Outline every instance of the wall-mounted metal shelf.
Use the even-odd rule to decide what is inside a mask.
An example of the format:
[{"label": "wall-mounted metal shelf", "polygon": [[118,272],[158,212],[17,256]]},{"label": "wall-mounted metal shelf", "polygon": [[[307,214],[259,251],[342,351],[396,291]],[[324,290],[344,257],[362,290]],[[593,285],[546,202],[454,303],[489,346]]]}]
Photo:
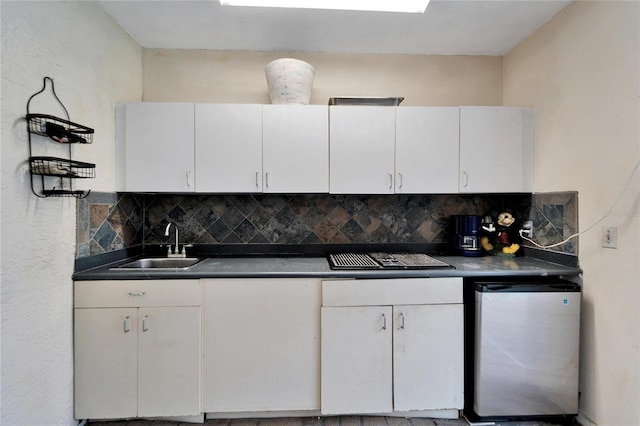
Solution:
[{"label": "wall-mounted metal shelf", "polygon": [[26,118],[28,123],[30,133],[48,137],[59,143],[78,143],[89,144],[93,142],[93,138],[94,130],[76,123],[53,116],[44,114],[27,114]]},{"label": "wall-mounted metal shelf", "polygon": [[[73,190],[73,180],[80,178],[95,178],[95,164],[71,160],[71,144],[89,144],[93,142],[94,129],[70,121],[68,112],[56,94],[53,79],[44,76],[43,86],[41,90],[30,97],[27,103],[27,113],[26,117],[29,143],[29,161],[32,193],[41,198],[72,196],[78,198],[85,198],[91,191]],[[32,99],[46,90],[48,80],[50,82],[52,94],[64,111],[66,119],[46,114],[32,114],[29,109]],[[68,158],[64,158],[48,156],[33,156],[32,135],[47,137],[58,143],[68,145]],[[39,190],[35,189],[39,185]]]}]

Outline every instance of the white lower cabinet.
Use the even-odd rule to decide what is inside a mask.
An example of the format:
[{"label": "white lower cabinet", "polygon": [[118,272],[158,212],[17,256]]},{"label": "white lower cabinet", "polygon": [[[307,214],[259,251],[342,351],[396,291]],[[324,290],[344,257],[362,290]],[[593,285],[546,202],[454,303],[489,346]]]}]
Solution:
[{"label": "white lower cabinet", "polygon": [[319,279],[297,278],[280,279],[203,279],[204,292],[203,375],[203,397],[204,411],[222,413],[311,410],[320,410],[320,323],[321,284]]},{"label": "white lower cabinet", "polygon": [[[200,302],[200,288],[198,280],[174,281],[117,281],[75,282],[74,350],[75,417],[79,419],[174,416],[197,415],[201,413],[200,394],[201,313]],[[178,301],[171,303],[172,293],[181,293]]]},{"label": "white lower cabinet", "polygon": [[362,280],[324,282],[322,316],[322,396],[322,414],[388,413],[421,410],[454,410],[463,408],[463,324],[462,279],[454,278]]},{"label": "white lower cabinet", "polygon": [[463,304],[445,304],[413,306],[393,306],[394,340],[393,344],[394,386],[394,410],[399,411],[449,409],[463,409]]},{"label": "white lower cabinet", "polygon": [[78,281],[74,283],[74,321],[75,417],[79,419],[102,419],[191,416],[206,413],[241,416],[249,413],[286,412],[334,414],[405,413],[432,410],[457,410],[463,408],[463,319],[461,278],[420,278],[322,281],[318,278],[214,278],[198,280],[142,280]]},{"label": "white lower cabinet", "polygon": [[322,414],[385,413],[393,411],[392,388],[392,307],[376,306],[368,307],[322,307]]}]

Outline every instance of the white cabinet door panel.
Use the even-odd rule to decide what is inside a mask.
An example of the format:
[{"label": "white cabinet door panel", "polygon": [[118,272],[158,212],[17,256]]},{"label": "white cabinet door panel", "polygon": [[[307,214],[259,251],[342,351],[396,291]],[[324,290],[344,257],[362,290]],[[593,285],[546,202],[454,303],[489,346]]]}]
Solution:
[{"label": "white cabinet door panel", "polygon": [[392,307],[322,307],[322,367],[321,410],[323,415],[365,413],[388,413],[393,410],[392,381]]},{"label": "white cabinet door panel", "polygon": [[459,135],[459,107],[397,107],[396,112],[396,120],[395,193],[456,193],[458,189]]},{"label": "white cabinet door panel", "polygon": [[392,107],[364,106],[331,106],[330,111],[330,192],[346,194],[394,194],[395,113],[396,108]]},{"label": "white cabinet door panel", "polygon": [[195,155],[197,192],[240,192],[245,193],[262,192],[262,105],[252,104],[195,104]]},{"label": "white cabinet door panel", "polygon": [[482,193],[487,192],[531,192],[533,188],[533,116],[530,110],[517,107],[460,107],[460,192]]},{"label": "white cabinet door panel", "polygon": [[462,409],[464,404],[463,391],[464,386],[463,369],[463,304],[458,304],[443,305],[418,305],[394,306],[394,407],[396,411],[403,411],[433,409]]},{"label": "white cabinet door panel", "polygon": [[264,192],[285,193],[325,193],[329,191],[329,154],[328,131],[328,107],[315,105],[263,105],[263,150]]},{"label": "white cabinet door panel", "polygon": [[195,191],[194,176],[194,105],[187,103],[161,103],[146,102],[142,103],[125,103],[124,155],[125,169],[124,190],[130,192],[143,192],[147,191],[160,192],[191,192]]},{"label": "white cabinet door panel", "polygon": [[203,382],[204,412],[236,412],[318,410],[320,406],[320,315],[321,296],[320,280],[310,279],[213,279],[204,281],[204,377]]},{"label": "white cabinet door panel", "polygon": [[197,415],[201,413],[200,404],[200,307],[152,307],[150,308],[140,308],[138,318],[139,341],[138,354],[138,416],[168,416]]},{"label": "white cabinet door panel", "polygon": [[80,419],[120,418],[135,417],[137,412],[137,308],[110,308],[108,309],[74,309],[74,376],[75,418]]}]

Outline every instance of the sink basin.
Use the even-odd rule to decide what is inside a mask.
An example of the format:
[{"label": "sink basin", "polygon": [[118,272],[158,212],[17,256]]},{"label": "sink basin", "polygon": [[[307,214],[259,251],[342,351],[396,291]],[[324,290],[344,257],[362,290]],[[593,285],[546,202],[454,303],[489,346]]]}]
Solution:
[{"label": "sink basin", "polygon": [[155,270],[162,269],[169,269],[173,270],[178,269],[188,269],[202,260],[202,258],[143,258],[130,262],[129,262],[112,269],[131,269],[135,270],[144,269],[151,269]]}]

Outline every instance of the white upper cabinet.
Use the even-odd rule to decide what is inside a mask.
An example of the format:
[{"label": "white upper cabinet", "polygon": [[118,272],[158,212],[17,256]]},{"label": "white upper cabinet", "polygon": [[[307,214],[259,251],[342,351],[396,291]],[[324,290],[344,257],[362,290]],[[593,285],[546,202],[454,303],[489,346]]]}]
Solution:
[{"label": "white upper cabinet", "polygon": [[533,192],[533,143],[534,139],[533,112],[529,109],[517,107],[460,107],[460,179],[459,192],[465,193],[504,192]]},{"label": "white upper cabinet", "polygon": [[285,105],[167,103],[141,102],[121,104],[116,107],[116,164],[117,168],[116,189],[123,192],[276,193],[389,194],[484,193],[533,192],[533,110],[517,107],[424,107]]},{"label": "white upper cabinet", "polygon": [[330,192],[338,194],[394,194],[394,165],[396,108],[383,106],[330,106]]},{"label": "white upper cabinet", "polygon": [[397,107],[396,112],[395,171],[395,193],[458,193],[459,129],[459,107]]},{"label": "white upper cabinet", "polygon": [[264,105],[262,118],[263,188],[263,192],[282,193],[327,193],[329,189],[329,153],[328,130],[328,107],[316,105]]},{"label": "white upper cabinet", "polygon": [[197,192],[263,192],[262,170],[262,105],[250,104],[195,104],[195,155]]},{"label": "white upper cabinet", "polygon": [[119,104],[117,108],[118,123],[117,132],[119,140],[117,151],[117,165],[119,172],[117,187],[119,191],[136,192],[195,192],[194,177],[194,105],[189,103],[145,103],[135,103]]}]

